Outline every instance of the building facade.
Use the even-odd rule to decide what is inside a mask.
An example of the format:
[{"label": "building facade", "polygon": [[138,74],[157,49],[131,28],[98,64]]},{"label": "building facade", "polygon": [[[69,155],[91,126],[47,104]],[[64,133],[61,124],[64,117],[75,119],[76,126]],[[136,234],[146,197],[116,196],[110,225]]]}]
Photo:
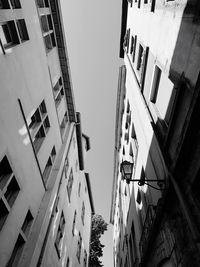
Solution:
[{"label": "building facade", "polygon": [[[200,65],[199,60],[200,55],[199,36],[199,1],[169,1],[165,0],[149,1],[122,1],[122,15],[120,49],[120,57],[124,58],[124,65],[120,69],[119,77],[115,145],[115,159],[112,197],[111,216],[110,220],[114,227],[114,260],[115,266],[140,266],[157,267],[166,266],[179,267],[200,266],[199,252],[200,246],[199,216],[200,210],[199,188],[200,184],[199,169],[200,171],[199,150],[200,144],[199,137],[200,129],[197,120],[200,105],[199,84]],[[124,161],[128,161],[133,168],[131,175],[132,182],[123,175],[122,166]]]},{"label": "building facade", "polygon": [[0,115],[0,250],[0,266],[88,266],[91,219],[91,215],[94,211],[89,174],[85,173],[84,162],[85,156],[90,147],[89,138],[82,133],[80,115],[75,108],[74,99],[60,5],[60,1],[52,0],[14,0],[2,0],[0,4],[0,78],[1,82]]}]

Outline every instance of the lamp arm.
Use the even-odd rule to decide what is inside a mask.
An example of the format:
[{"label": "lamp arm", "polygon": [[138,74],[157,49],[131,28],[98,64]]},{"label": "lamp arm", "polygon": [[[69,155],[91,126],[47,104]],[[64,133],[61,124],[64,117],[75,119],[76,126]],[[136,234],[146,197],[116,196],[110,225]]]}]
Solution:
[{"label": "lamp arm", "polygon": [[157,191],[162,191],[162,189],[160,188],[158,188],[149,184],[146,182],[145,181],[146,186],[147,184],[148,186],[153,188],[154,189],[159,190]]},{"label": "lamp arm", "polygon": [[[145,179],[145,181],[150,182],[161,182],[165,183],[166,181],[162,179]],[[126,179],[133,182],[139,182],[142,180],[140,179]],[[127,180],[125,179],[127,178],[123,179],[125,180]]]}]

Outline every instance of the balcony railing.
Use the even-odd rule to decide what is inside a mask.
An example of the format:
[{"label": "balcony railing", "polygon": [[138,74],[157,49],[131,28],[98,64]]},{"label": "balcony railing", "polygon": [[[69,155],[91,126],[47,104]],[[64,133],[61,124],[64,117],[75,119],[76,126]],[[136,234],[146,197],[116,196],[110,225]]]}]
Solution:
[{"label": "balcony railing", "polygon": [[155,210],[155,206],[151,205],[149,205],[147,211],[146,216],[143,227],[141,238],[139,244],[141,257],[143,257],[144,254],[148,246],[148,243],[151,231],[152,230],[156,215]]}]

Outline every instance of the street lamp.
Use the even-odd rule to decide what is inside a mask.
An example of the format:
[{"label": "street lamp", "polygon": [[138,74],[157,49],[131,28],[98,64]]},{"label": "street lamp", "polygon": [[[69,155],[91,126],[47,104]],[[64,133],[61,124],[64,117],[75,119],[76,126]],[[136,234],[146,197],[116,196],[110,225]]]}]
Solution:
[{"label": "street lamp", "polygon": [[130,162],[126,161],[122,161],[120,168],[120,170],[122,174],[122,178],[126,180],[126,181],[131,180],[133,171],[133,166],[134,164]]},{"label": "street lamp", "polygon": [[130,179],[132,178],[133,170],[133,165],[135,164],[128,161],[122,161],[121,165],[120,166],[120,170],[122,174],[122,178],[124,181],[125,179],[127,184],[130,184],[130,182],[138,182],[139,187],[140,186],[143,186],[145,184],[155,189],[159,190],[163,190],[163,186],[162,188],[158,188],[153,186],[148,183],[151,182],[157,182],[161,187],[161,185],[165,185],[165,180],[161,179],[146,179],[145,175],[142,175],[140,179]]}]

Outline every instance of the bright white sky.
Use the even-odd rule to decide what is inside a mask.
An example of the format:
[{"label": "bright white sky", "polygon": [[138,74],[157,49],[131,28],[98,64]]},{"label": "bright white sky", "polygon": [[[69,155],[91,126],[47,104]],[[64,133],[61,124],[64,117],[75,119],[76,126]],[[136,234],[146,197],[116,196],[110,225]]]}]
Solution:
[{"label": "bright white sky", "polygon": [[[110,214],[113,172],[114,138],[116,99],[119,67],[122,63],[119,58],[119,48],[121,20],[121,1],[109,0],[77,0],[61,0],[66,39],[67,43],[71,73],[75,98],[76,110],[81,112],[82,126],[82,131],[90,137],[91,149],[86,158],[87,171],[90,173],[90,177],[95,208],[96,213],[101,214],[106,221],[109,222]],[[104,251],[104,256],[102,260],[105,267],[113,267],[112,234],[112,228],[110,225],[109,230],[103,235],[102,242],[105,246]]]}]

